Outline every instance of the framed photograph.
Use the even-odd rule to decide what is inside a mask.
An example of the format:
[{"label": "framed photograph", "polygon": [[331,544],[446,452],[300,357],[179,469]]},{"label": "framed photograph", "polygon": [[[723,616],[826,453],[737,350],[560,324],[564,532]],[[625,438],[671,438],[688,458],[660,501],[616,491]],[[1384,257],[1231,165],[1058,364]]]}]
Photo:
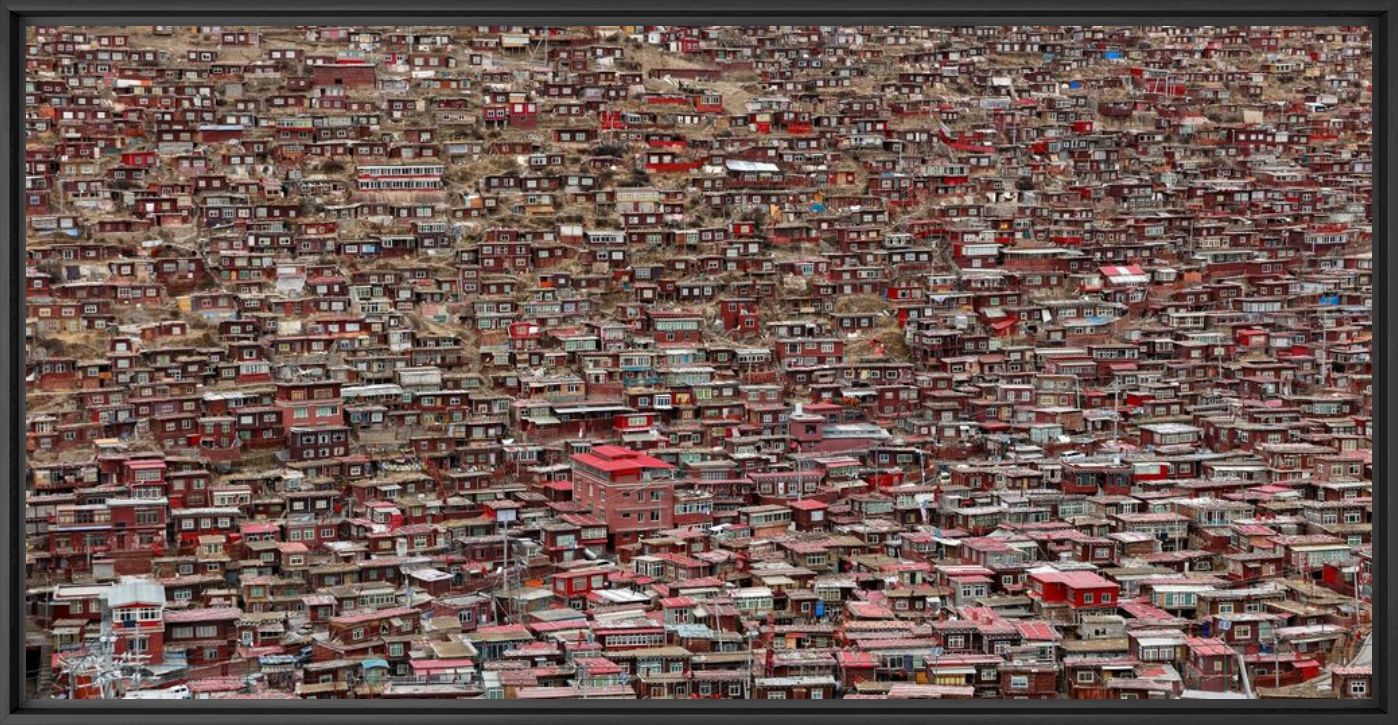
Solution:
[{"label": "framed photograph", "polygon": [[721,720],[1039,722],[1391,723],[1392,409],[1391,219],[1394,212],[1394,2],[886,2],[649,3],[314,2],[3,1],[4,299],[0,323],[5,472],[0,722],[57,723],[702,722]]}]

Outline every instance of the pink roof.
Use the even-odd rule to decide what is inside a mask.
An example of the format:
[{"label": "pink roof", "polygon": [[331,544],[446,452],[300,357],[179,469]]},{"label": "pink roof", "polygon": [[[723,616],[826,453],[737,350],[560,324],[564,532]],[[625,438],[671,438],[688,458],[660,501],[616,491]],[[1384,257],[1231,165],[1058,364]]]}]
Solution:
[{"label": "pink roof", "polygon": [[238,691],[247,686],[242,677],[215,677],[188,681],[187,686],[191,692],[204,693],[222,691]]},{"label": "pink roof", "polygon": [[396,607],[334,617],[331,621],[341,624],[354,624],[394,617],[412,616],[419,613],[417,609],[409,607]]},{"label": "pink roof", "polygon": [[216,608],[194,609],[175,611],[166,611],[163,619],[167,624],[174,623],[188,623],[227,620],[234,620],[242,617],[242,610],[238,608],[228,607]]},{"label": "pink roof", "polygon": [[1031,572],[1030,577],[1036,579],[1047,582],[1058,583],[1077,589],[1088,588],[1119,588],[1117,584],[1093,572],[1087,571],[1057,571],[1053,572]]},{"label": "pink roof", "polygon": [[1144,601],[1132,600],[1125,600],[1120,603],[1120,609],[1134,618],[1144,620],[1171,621],[1178,618],[1168,612]]},{"label": "pink roof", "polygon": [[1016,622],[1016,627],[1026,640],[1035,641],[1055,641],[1060,638],[1052,626],[1046,622],[1036,621]]},{"label": "pink roof", "polygon": [[482,627],[480,627],[475,631],[479,634],[503,634],[518,635],[524,637],[529,637],[530,633],[525,625],[517,624],[505,624]]},{"label": "pink roof", "polygon": [[578,666],[586,668],[588,674],[594,675],[619,673],[622,670],[620,666],[605,657],[579,657],[574,659],[574,663]]},{"label": "pink roof", "polygon": [[1191,637],[1186,639],[1186,645],[1192,653],[1207,656],[1230,656],[1234,654],[1233,649],[1221,640],[1216,638],[1211,638],[1207,639],[1201,638]]},{"label": "pink roof", "polygon": [[474,661],[467,658],[452,658],[448,659],[435,659],[411,660],[410,664],[413,670],[423,670],[430,671],[463,668],[470,668],[474,667]]},{"label": "pink roof", "polygon": [[852,614],[856,616],[867,617],[890,617],[893,613],[889,608],[881,605],[870,602],[861,602],[856,601],[850,602],[846,605],[847,610]]},{"label": "pink roof", "polygon": [[620,446],[606,445],[595,447],[591,452],[575,454],[571,457],[575,462],[607,472],[615,472],[645,469],[674,469],[671,465],[652,456]]},{"label": "pink roof", "polygon": [[873,654],[869,652],[861,650],[841,650],[836,653],[838,660],[842,666],[849,667],[874,667],[876,664]]},{"label": "pink roof", "polygon": [[573,619],[567,619],[551,622],[542,622],[529,624],[529,628],[533,631],[540,634],[552,632],[566,631],[572,629],[580,629],[588,627],[588,620],[581,618],[575,618]]}]

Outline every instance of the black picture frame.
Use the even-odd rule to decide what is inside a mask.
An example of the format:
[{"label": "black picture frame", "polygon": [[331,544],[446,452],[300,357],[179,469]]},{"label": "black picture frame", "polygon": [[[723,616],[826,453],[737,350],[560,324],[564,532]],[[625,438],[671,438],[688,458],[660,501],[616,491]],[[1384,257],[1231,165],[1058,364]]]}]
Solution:
[{"label": "black picture frame", "polygon": [[0,682],[0,721],[7,725],[74,722],[214,724],[251,722],[350,725],[391,722],[462,722],[541,723],[565,719],[580,725],[662,722],[681,725],[719,720],[821,723],[947,721],[984,724],[1013,720],[1080,725],[1128,720],[1139,725],[1171,725],[1186,717],[1199,723],[1369,725],[1394,721],[1391,709],[1395,679],[1389,658],[1398,639],[1391,625],[1394,612],[1391,584],[1398,576],[1398,559],[1390,529],[1398,514],[1386,484],[1398,438],[1391,424],[1396,403],[1387,375],[1396,371],[1397,320],[1386,283],[1375,284],[1375,332],[1374,423],[1380,441],[1374,448],[1374,541],[1379,568],[1374,585],[1374,700],[1134,701],[822,701],[814,703],[641,701],[625,704],[611,702],[425,701],[408,704],[382,701],[98,701],[24,700],[24,568],[17,557],[24,549],[24,292],[21,283],[25,262],[22,193],[24,28],[32,24],[226,24],[271,25],[335,21],[362,24],[634,24],[837,24],[942,25],[1060,23],[1213,25],[1315,24],[1368,25],[1373,29],[1374,278],[1394,279],[1393,260],[1387,247],[1396,210],[1393,181],[1398,135],[1398,61],[1392,48],[1398,32],[1398,0],[1189,0],[1167,4],[1141,0],[955,0],[947,2],[795,0],[712,0],[703,4],[664,0],[612,0],[587,4],[525,0],[504,3],[475,0],[247,0],[235,3],[195,0],[172,3],[143,0],[0,0],[0,32],[5,48],[0,74],[8,98],[1,123],[0,165],[6,170],[0,202],[5,236],[0,275],[8,284],[0,322],[0,405],[5,449],[3,539],[0,574],[7,596],[0,596]]}]

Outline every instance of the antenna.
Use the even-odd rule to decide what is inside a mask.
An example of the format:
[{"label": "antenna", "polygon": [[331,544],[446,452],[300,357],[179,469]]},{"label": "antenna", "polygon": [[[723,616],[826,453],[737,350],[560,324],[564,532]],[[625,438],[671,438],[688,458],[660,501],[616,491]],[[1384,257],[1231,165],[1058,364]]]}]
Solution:
[{"label": "antenna", "polygon": [[117,638],[112,632],[111,612],[109,608],[104,614],[99,635],[95,644],[82,654],[72,657],[60,656],[59,662],[68,679],[68,699],[76,699],[80,679],[84,679],[84,687],[97,686],[100,699],[110,699],[127,690],[138,689],[144,676],[139,665],[147,656],[127,651],[118,656],[113,652]]}]

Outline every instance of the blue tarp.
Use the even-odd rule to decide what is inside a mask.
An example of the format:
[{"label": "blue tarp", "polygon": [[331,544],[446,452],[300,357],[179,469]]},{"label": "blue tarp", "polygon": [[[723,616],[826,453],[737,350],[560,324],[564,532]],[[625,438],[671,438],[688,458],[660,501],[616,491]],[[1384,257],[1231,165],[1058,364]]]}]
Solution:
[{"label": "blue tarp", "polygon": [[389,666],[388,662],[384,659],[371,658],[361,661],[361,669],[371,669],[380,668],[387,669]]},{"label": "blue tarp", "polygon": [[1110,60],[1117,60],[1122,59],[1123,55],[1121,51],[1112,50],[1104,52],[1104,58]]}]

